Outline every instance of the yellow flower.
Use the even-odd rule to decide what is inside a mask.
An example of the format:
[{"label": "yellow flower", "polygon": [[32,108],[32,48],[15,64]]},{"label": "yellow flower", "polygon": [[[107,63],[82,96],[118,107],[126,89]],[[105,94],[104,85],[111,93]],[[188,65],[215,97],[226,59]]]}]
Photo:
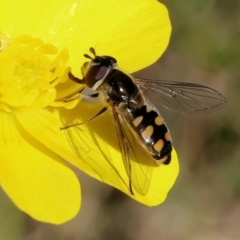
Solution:
[{"label": "yellow flower", "polygon": [[[1,1],[0,18],[0,133],[1,155],[0,182],[2,187],[15,204],[22,210],[38,220],[57,224],[62,223],[74,217],[80,208],[80,186],[76,176],[69,167],[68,162],[96,178],[121,190],[137,201],[149,206],[157,205],[164,201],[178,174],[178,164],[177,157],[174,150],[171,165],[154,167],[149,190],[145,195],[137,194],[131,195],[128,188],[128,178],[126,174],[119,150],[115,129],[110,111],[91,123],[77,128],[72,128],[68,131],[60,131],[61,127],[76,122],[82,122],[95,114],[102,107],[101,103],[79,103],[80,97],[72,101],[65,101],[68,97],[73,97],[75,92],[83,87],[68,80],[67,75],[69,65],[75,75],[80,75],[79,70],[84,61],[83,55],[91,46],[95,47],[98,54],[111,55],[115,57],[122,68],[128,72],[134,72],[150,65],[160,57],[168,44],[171,28],[167,11],[164,6],[155,0],[129,1],[105,0],[75,1],[71,0],[54,2],[41,0],[33,1],[10,1]],[[57,55],[57,49],[53,45],[63,50]],[[79,147],[78,155],[75,145]],[[68,62],[68,50],[70,55]]]}]

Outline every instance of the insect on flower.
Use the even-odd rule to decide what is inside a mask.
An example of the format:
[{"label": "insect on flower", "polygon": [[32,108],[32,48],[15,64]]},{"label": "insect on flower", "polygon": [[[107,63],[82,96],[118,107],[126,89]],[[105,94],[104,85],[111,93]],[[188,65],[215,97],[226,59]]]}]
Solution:
[{"label": "insect on flower", "polygon": [[[86,123],[78,123],[66,126],[61,129],[68,129],[68,128],[85,124],[100,116],[110,107],[112,111],[118,137],[119,146],[127,175],[129,179],[129,192],[134,195],[134,190],[143,196],[147,193],[151,179],[152,170],[153,166],[160,164],[168,165],[171,161],[172,144],[169,131],[158,110],[153,104],[160,103],[165,107],[171,109],[181,112],[193,114],[204,113],[210,113],[220,109],[224,106],[227,101],[219,92],[208,87],[196,84],[166,81],[139,79],[135,79],[117,68],[117,60],[110,56],[97,56],[94,49],[90,48],[93,57],[84,53],[84,56],[91,60],[83,65],[82,69],[83,78],[79,79],[69,72],[69,78],[76,83],[83,84],[92,89],[99,93],[90,95],[90,97],[97,97],[100,93],[108,104],[93,116],[91,116]],[[150,95],[150,101],[144,97]]]}]

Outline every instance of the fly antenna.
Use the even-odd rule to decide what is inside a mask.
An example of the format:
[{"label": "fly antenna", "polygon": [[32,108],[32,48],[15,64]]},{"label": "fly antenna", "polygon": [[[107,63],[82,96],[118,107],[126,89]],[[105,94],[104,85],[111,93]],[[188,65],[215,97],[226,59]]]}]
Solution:
[{"label": "fly antenna", "polygon": [[93,47],[90,47],[89,51],[96,57],[96,53]]},{"label": "fly antenna", "polygon": [[94,60],[92,57],[87,54],[84,54],[84,57],[89,59]]}]

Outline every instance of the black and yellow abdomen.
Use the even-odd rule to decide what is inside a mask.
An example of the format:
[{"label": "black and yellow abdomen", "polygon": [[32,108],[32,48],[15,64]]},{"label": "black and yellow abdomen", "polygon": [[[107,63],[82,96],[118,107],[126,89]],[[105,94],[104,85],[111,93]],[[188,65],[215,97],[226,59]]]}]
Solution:
[{"label": "black and yellow abdomen", "polygon": [[164,164],[169,164],[171,160],[171,155],[172,147],[170,135],[168,129],[160,115],[150,107],[146,106],[147,105],[143,105],[139,108],[135,109],[131,111],[131,113],[133,120],[131,124],[141,139],[144,144],[148,149],[153,157],[154,158]]}]

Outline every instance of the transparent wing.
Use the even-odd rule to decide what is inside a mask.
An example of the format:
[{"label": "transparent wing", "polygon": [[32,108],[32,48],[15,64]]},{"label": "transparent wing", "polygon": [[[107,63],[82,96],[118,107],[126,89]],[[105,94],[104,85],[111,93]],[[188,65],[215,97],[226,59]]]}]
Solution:
[{"label": "transparent wing", "polygon": [[129,187],[130,191],[134,194],[135,189],[139,194],[144,195],[147,193],[151,182],[153,166],[155,165],[154,161],[152,157],[144,148],[137,139],[139,138],[134,132],[130,126],[125,119],[114,105],[110,103],[113,111],[113,115],[115,120],[115,124],[118,135],[119,143],[124,164],[127,173],[129,178]]},{"label": "transparent wing", "polygon": [[[128,183],[127,178],[123,176],[122,171],[125,171],[123,164],[121,161],[121,155],[119,152],[119,148],[117,136],[112,115],[108,111],[102,115],[98,117],[89,123],[71,127],[63,130],[66,135],[69,142],[74,151],[80,157],[79,164],[80,164],[79,168],[84,170],[88,174],[108,184],[118,188],[123,191],[128,192]],[[102,105],[98,104],[84,103],[80,102],[79,105],[74,114],[67,122],[63,122],[63,126],[66,126],[78,123],[85,122],[89,118],[96,114],[102,107]],[[86,111],[82,111],[82,106],[83,104]],[[81,120],[79,116],[79,115],[81,115]]]},{"label": "transparent wing", "polygon": [[215,90],[208,87],[196,84],[179,82],[158,80],[136,79],[137,84],[147,98],[155,105],[160,104],[167,108],[180,112],[194,114],[202,114],[209,113],[217,111],[221,109],[226,105],[227,101],[224,96]]}]

